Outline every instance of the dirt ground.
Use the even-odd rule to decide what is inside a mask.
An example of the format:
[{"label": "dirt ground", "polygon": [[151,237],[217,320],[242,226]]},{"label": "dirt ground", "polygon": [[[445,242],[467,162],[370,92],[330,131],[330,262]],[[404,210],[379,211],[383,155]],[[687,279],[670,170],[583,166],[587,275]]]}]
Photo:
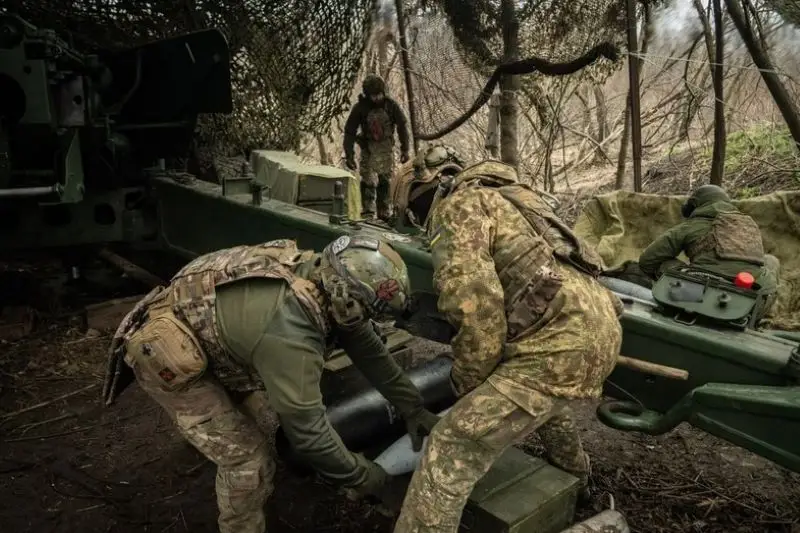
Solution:
[{"label": "dirt ground", "polygon": [[[64,323],[53,325],[42,324],[24,341],[0,343],[0,531],[45,533],[66,532],[215,532],[216,509],[213,488],[215,468],[180,438],[158,408],[133,384],[111,409],[100,407],[99,400],[108,337],[95,331],[85,332]],[[676,532],[800,532],[800,476],[785,472],[765,460],[702,433],[684,427],[658,438],[615,432],[594,421],[593,405],[584,405],[577,412],[585,444],[593,459],[594,500],[591,508],[582,509],[578,516],[586,516],[605,507],[611,493],[618,509],[625,512],[633,531],[645,533]],[[312,478],[298,478],[279,462],[275,492],[268,504],[268,528],[276,532],[391,532],[392,521],[366,505],[352,503]],[[442,351],[430,343],[414,341],[420,358]],[[539,451],[535,436],[524,445],[533,453]]]}]

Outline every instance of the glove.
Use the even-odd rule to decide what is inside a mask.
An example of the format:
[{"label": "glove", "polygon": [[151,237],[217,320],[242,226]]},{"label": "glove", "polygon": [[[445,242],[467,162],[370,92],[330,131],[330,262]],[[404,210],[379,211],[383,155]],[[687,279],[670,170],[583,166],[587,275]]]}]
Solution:
[{"label": "glove", "polygon": [[358,455],[359,462],[362,462],[366,468],[366,472],[363,480],[356,485],[351,486],[345,489],[345,493],[348,499],[355,501],[363,499],[373,502],[380,501],[381,494],[384,488],[391,478],[381,466]]},{"label": "glove", "polygon": [[423,408],[412,415],[405,417],[405,421],[408,433],[411,439],[413,451],[417,452],[421,450],[424,437],[428,436],[440,419],[440,417],[431,412]]},{"label": "glove", "polygon": [[409,156],[408,152],[403,152],[402,154],[401,152],[400,161],[401,163],[405,163],[409,160]]},{"label": "glove", "polygon": [[352,158],[348,158],[346,161],[346,165],[349,170],[355,171],[357,170],[357,166],[355,162]]}]

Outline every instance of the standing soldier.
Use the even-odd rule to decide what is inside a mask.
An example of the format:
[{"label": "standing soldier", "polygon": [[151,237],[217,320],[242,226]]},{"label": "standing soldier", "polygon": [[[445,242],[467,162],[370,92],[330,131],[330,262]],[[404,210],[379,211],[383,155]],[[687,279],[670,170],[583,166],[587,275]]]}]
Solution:
[{"label": "standing soldier", "polygon": [[[388,477],[381,467],[360,455],[350,453],[328,421],[319,386],[325,357],[336,341],[378,391],[396,407],[418,447],[438,417],[424,409],[421,394],[393,360],[374,329],[371,319],[402,312],[408,303],[409,282],[405,263],[389,245],[374,239],[343,237],[329,244],[321,254],[298,250],[293,241],[281,240],[254,246],[240,246],[201,256],[180,270],[166,288],[153,289],[123,321],[113,339],[104,396],[108,405],[130,380],[130,370],[144,391],[164,408],[186,440],[217,465],[216,489],[220,533],[265,533],[264,505],[273,488],[274,458],[268,454],[266,437],[259,428],[259,414],[247,411],[254,391],[265,390],[291,445],[323,478],[360,496],[379,494]],[[241,409],[234,403],[244,396]]]},{"label": "standing soldier", "polygon": [[376,211],[376,202],[378,218],[386,221],[390,219],[392,212],[390,200],[390,184],[394,166],[394,133],[396,128],[400,142],[401,164],[409,160],[409,137],[406,118],[398,103],[386,94],[385,82],[377,75],[368,75],[362,84],[363,92],[352,109],[345,124],[344,149],[347,168],[356,171],[354,145],[357,140],[360,147],[361,194],[365,216],[372,217]]},{"label": "standing soldier", "polygon": [[435,287],[439,294],[438,307],[457,331],[451,342],[454,360],[450,382],[459,400],[432,430],[420,466],[414,473],[394,533],[456,533],[464,507],[473,487],[505,449],[538,429],[551,463],[579,477],[587,488],[590,466],[569,411],[570,400],[599,397],[604,380],[614,368],[621,343],[621,302],[596,280],[601,268],[600,258],[570,231],[535,190],[518,183],[514,167],[488,160],[463,170],[439,193],[442,197],[432,212],[430,231]]}]

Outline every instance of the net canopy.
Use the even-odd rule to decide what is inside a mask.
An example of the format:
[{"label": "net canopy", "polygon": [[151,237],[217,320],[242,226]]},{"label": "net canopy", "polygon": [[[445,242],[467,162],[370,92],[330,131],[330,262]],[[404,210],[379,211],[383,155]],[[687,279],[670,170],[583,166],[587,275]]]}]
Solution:
[{"label": "net canopy", "polygon": [[[482,86],[495,67],[505,61],[503,27],[518,26],[519,46],[518,58],[536,56],[556,62],[569,61],[603,42],[609,42],[626,49],[626,0],[535,0],[515,1],[512,16],[502,10],[503,0],[432,0],[425,3],[410,27],[410,59],[419,133],[427,134],[438,131],[464,113],[481,93]],[[591,79],[601,83],[624,63],[602,61],[566,77],[571,80]],[[540,74],[522,76],[522,99],[525,94],[534,99],[544,80]],[[483,130],[486,122],[486,109],[482,109],[470,121],[474,127]],[[662,2],[649,0],[646,4],[653,7]],[[636,2],[640,11],[645,3]]]},{"label": "net canopy", "polygon": [[292,149],[297,147],[303,134],[327,130],[331,120],[349,107],[352,85],[361,66],[362,54],[371,29],[373,0],[5,0],[5,10],[24,18],[36,26],[53,29],[82,52],[128,47],[207,28],[217,28],[227,36],[231,51],[234,110],[233,115],[202,117],[198,134],[201,143],[221,153],[232,154],[255,148]]}]

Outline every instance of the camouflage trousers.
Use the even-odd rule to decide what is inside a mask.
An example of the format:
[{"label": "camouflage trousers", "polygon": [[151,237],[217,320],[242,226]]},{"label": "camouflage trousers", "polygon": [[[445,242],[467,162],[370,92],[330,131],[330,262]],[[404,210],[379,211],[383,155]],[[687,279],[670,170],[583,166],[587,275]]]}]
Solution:
[{"label": "camouflage trousers", "polygon": [[361,194],[364,215],[375,215],[377,206],[377,216],[383,220],[388,220],[392,214],[392,208],[390,194],[390,184],[392,177],[394,165],[394,156],[391,144],[384,146],[379,146],[361,150],[359,166],[361,178]]},{"label": "camouflage trousers", "polygon": [[264,420],[263,411],[268,404],[254,393],[237,407],[221,384],[209,373],[205,373],[206,358],[190,331],[168,312],[148,320],[127,342],[126,362],[131,366],[141,388],[165,410],[186,440],[217,466],[216,494],[219,513],[218,524],[220,533],[264,533],[266,529],[264,506],[273,489],[273,478],[276,468],[274,459],[268,450],[266,436],[257,421]]},{"label": "camouflage trousers", "polygon": [[484,383],[458,401],[434,428],[429,436],[420,465],[413,475],[393,533],[457,533],[463,510],[476,483],[509,446],[517,443],[534,431],[538,431],[546,449],[549,461],[554,465],[588,482],[589,463],[565,400],[541,395],[531,399],[530,405],[536,408],[534,413],[523,410],[488,383]]},{"label": "camouflage trousers", "polygon": [[366,173],[361,175],[361,194],[363,209],[363,213],[372,215],[376,213],[377,206],[377,217],[383,220],[388,220],[392,214],[392,208],[390,194],[390,189],[391,173],[379,174]]}]

